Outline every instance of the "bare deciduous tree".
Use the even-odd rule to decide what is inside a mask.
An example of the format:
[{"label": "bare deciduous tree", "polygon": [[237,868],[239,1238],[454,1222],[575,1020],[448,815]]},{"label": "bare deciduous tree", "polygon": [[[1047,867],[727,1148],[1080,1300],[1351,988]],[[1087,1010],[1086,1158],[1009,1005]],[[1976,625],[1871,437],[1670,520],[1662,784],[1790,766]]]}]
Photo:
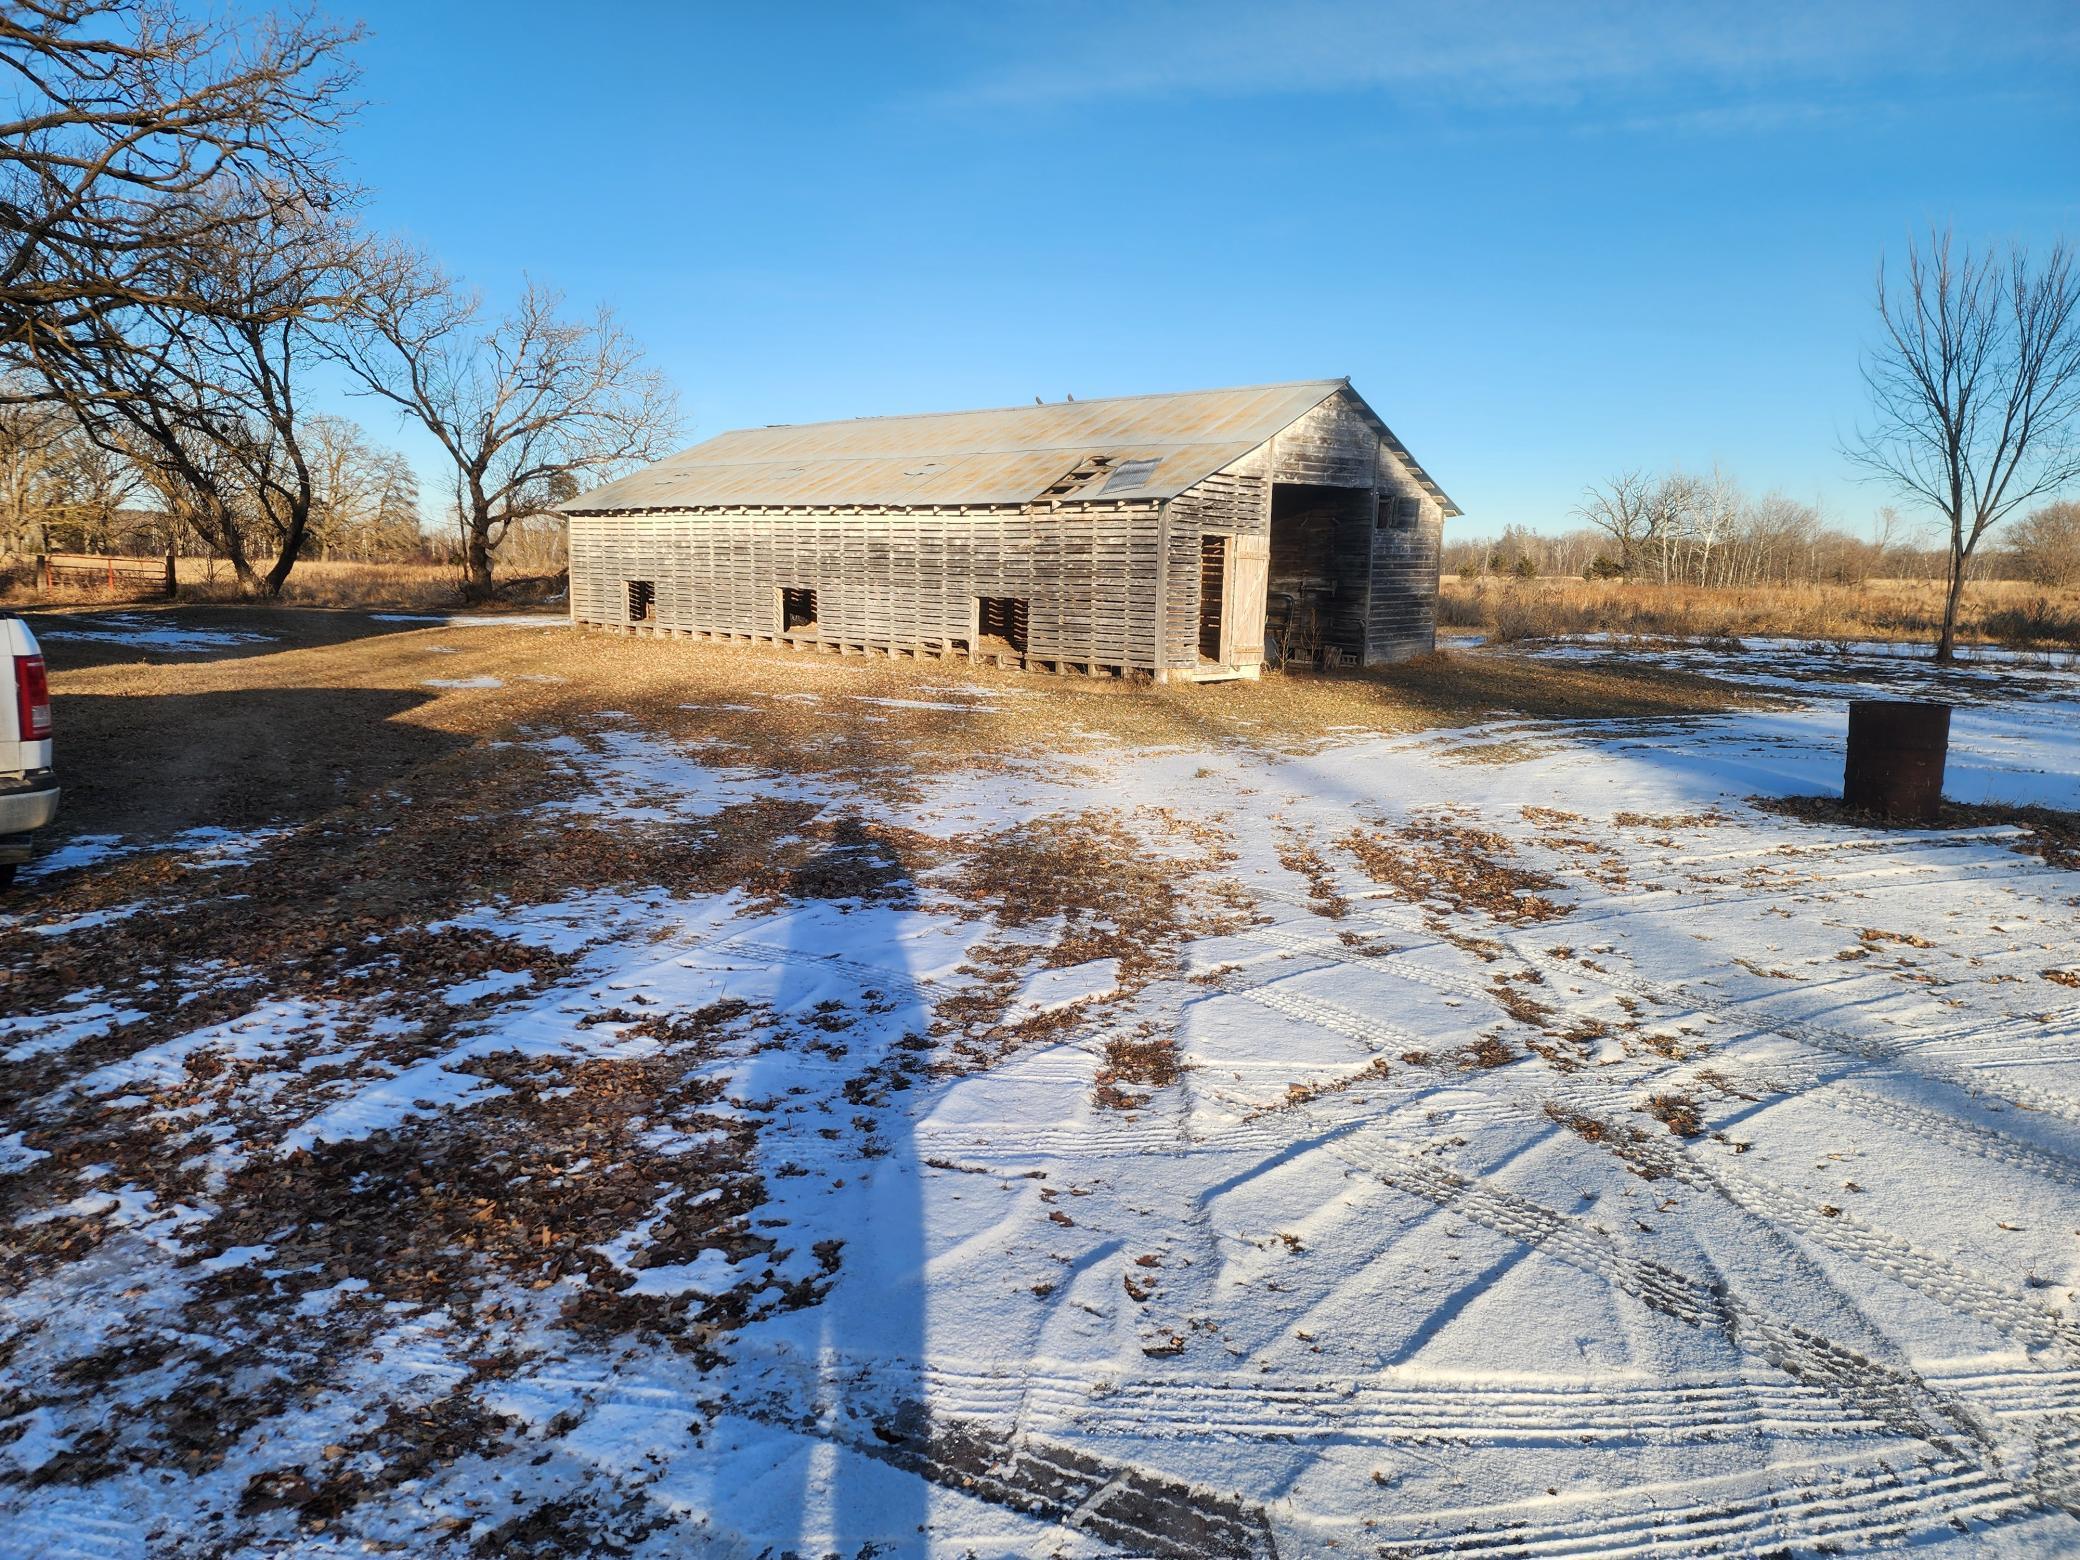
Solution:
[{"label": "bare deciduous tree", "polygon": [[308,419],[300,435],[317,493],[311,532],[324,557],[364,561],[414,551],[419,535],[417,481],[408,462],[400,453],[373,445],[359,426],[347,418],[322,414]]},{"label": "bare deciduous tree", "polygon": [[1618,549],[1617,568],[1620,574],[1631,575],[1640,552],[1650,539],[1653,521],[1653,497],[1658,484],[1637,469],[1617,474],[1600,487],[1589,486],[1575,512],[1611,539]]},{"label": "bare deciduous tree", "polygon": [[66,439],[77,427],[61,408],[33,402],[26,396],[10,401],[6,390],[0,390],[0,558],[15,559],[43,550],[42,515],[48,510],[45,494],[52,468],[61,460]]},{"label": "bare deciduous tree", "polygon": [[485,326],[481,301],[416,252],[394,248],[375,266],[339,353],[342,361],[369,391],[388,400],[433,435],[454,467],[456,509],[463,537],[466,591],[480,599],[492,591],[492,558],[511,528],[548,511],[586,486],[663,456],[682,426],[675,394],[660,373],[643,365],[641,349],[604,308],[583,324],[559,318],[561,296],[530,282],[514,311]]},{"label": "bare deciduous tree", "polygon": [[2036,584],[2068,588],[2080,586],[2080,501],[2069,500],[2046,505],[2021,519],[2009,534],[2016,556],[2024,575]]},{"label": "bare deciduous tree", "polygon": [[1879,344],[1866,355],[1863,369],[1875,419],[1844,452],[1871,475],[1937,511],[1948,524],[1948,580],[1936,660],[1953,660],[1957,612],[1968,567],[1985,532],[2020,507],[2080,477],[2080,278],[2066,244],[2058,243],[2039,268],[2019,246],[1977,254],[1942,231],[1909,246],[1904,288],[1892,288],[1881,261],[1874,300],[1882,323]]},{"label": "bare deciduous tree", "polygon": [[[123,344],[100,324],[106,315],[139,307],[202,314],[223,303],[194,290],[194,250],[236,244],[239,228],[272,224],[286,212],[328,209],[351,197],[329,163],[330,132],[344,113],[352,72],[344,53],[359,33],[303,17],[198,16],[169,0],[10,0],[0,11],[0,69],[15,88],[0,127],[0,353],[10,366],[33,368]],[[44,388],[34,378],[0,387],[0,394],[37,394]]]}]

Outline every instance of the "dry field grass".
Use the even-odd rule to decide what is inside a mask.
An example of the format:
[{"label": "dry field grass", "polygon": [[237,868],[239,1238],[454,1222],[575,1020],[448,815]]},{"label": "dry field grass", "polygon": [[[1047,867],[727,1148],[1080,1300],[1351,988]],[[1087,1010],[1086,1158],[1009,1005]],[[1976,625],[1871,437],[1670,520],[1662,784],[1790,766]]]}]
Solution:
[{"label": "dry field grass", "polygon": [[[461,602],[460,571],[451,565],[307,560],[296,564],[279,599],[286,604],[337,608],[422,609],[453,606]],[[112,588],[89,581],[63,578],[47,588],[22,571],[10,580],[0,579],[0,599],[18,607],[49,605],[106,605],[156,598],[156,593],[125,580]],[[176,572],[181,599],[194,602],[234,602],[241,599],[234,574],[220,559],[178,558]]]},{"label": "dry field grass", "polygon": [[[1502,642],[1575,634],[1712,639],[1753,635],[1829,641],[1933,641],[1940,621],[1942,586],[1930,580],[1881,580],[1861,586],[1811,585],[1721,588],[1618,581],[1462,579],[1447,577],[1440,586],[1440,623],[1450,628],[1479,630]],[[2080,649],[2080,591],[2048,589],[2019,582],[1988,581],[1968,583],[1960,617],[1960,641],[2021,649],[2070,651]]]}]

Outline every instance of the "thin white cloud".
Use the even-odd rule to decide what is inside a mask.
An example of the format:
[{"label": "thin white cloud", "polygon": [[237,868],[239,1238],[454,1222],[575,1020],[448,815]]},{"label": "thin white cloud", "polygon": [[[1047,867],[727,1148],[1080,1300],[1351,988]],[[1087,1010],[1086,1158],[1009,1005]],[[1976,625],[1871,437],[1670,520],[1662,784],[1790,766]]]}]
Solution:
[{"label": "thin white cloud", "polygon": [[1946,4],[1788,4],[1617,0],[1569,5],[1473,0],[1458,4],[1363,3],[1359,0],[1298,0],[1272,5],[1223,0],[1147,0],[1107,5],[1073,2],[977,8],[946,24],[965,35],[974,69],[955,95],[967,102],[1034,105],[1099,99],[1253,95],[1372,90],[1464,107],[1566,108],[1591,103],[1624,111],[1629,94],[1645,93],[1658,120],[1665,96],[1700,89],[1759,106],[1730,112],[1729,124],[1825,111],[1829,97],[1892,78],[1935,80],[1986,72],[2035,72],[2080,61],[2080,7],[2065,0],[2013,0],[1994,9]]}]

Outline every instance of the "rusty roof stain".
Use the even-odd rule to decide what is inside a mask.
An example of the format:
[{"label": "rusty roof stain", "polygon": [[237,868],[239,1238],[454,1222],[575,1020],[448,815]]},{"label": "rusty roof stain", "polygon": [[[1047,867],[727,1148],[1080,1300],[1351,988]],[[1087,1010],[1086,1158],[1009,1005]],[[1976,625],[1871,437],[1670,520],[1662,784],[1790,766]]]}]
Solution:
[{"label": "rusty roof stain", "polygon": [[[792,507],[1018,505],[1044,501],[1077,502],[1169,499],[1232,463],[1349,385],[1342,379],[1039,404],[1012,408],[876,417],[730,431],[560,505],[565,513],[593,514],[668,509]],[[1460,512],[1375,417],[1382,440],[1450,515]]]}]

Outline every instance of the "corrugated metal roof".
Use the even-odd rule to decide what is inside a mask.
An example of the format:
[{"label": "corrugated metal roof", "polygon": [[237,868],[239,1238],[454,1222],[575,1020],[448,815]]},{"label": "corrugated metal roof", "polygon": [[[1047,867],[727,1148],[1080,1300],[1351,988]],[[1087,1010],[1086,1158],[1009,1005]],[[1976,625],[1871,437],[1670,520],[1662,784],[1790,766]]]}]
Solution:
[{"label": "corrugated metal roof", "polygon": [[[1070,475],[1102,457],[1101,473],[1062,497],[1066,501],[1171,498],[1246,454],[1348,384],[1345,380],[1316,380],[1285,384],[1045,404],[1003,409],[871,418],[731,431],[561,505],[566,513],[767,506],[1024,504],[1041,498]],[[1452,514],[1458,510],[1411,462],[1413,472]]]}]

